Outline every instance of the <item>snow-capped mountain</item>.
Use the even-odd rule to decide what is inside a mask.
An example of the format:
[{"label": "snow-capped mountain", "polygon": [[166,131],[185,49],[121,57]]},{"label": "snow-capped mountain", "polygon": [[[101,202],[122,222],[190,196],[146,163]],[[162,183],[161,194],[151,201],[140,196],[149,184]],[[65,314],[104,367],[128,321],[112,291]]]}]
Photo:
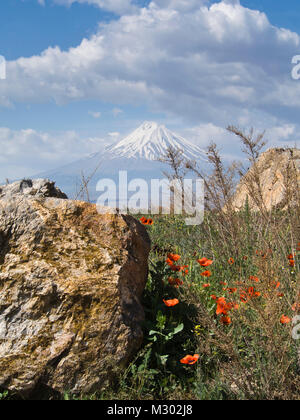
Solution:
[{"label": "snow-capped mountain", "polygon": [[165,155],[167,149],[171,147],[182,150],[185,157],[191,159],[203,158],[205,152],[182,137],[170,131],[163,125],[159,125],[155,122],[150,122],[146,121],[134,131],[122,140],[108,150],[114,157],[124,157],[137,159],[141,158],[154,161]]},{"label": "snow-capped mountain", "polygon": [[168,172],[169,169],[167,165],[159,161],[165,154],[169,146],[181,150],[186,158],[200,162],[204,165],[207,161],[205,157],[205,152],[182,137],[172,132],[165,127],[154,122],[145,122],[130,134],[115,144],[89,156],[60,168],[42,173],[37,175],[36,178],[48,178],[56,182],[57,186],[71,198],[75,198],[80,187],[82,174],[87,178],[93,174],[93,176],[89,184],[90,197],[94,202],[99,194],[96,191],[96,185],[99,179],[105,178],[109,178],[118,183],[118,177],[119,171],[127,171],[129,179],[141,178],[147,181],[154,178],[164,178],[163,172]]}]

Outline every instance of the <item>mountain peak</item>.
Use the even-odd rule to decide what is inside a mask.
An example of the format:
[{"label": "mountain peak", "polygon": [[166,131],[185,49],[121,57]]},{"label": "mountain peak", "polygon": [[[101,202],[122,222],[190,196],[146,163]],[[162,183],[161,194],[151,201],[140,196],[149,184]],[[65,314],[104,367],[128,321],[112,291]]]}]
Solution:
[{"label": "mountain peak", "polygon": [[157,125],[159,124],[153,121],[144,121],[139,128],[143,130],[152,130],[157,129],[159,125]]},{"label": "mountain peak", "polygon": [[168,148],[171,147],[182,150],[185,157],[189,159],[196,159],[200,158],[204,159],[205,152],[197,146],[169,130],[164,126],[152,121],[144,121],[139,127],[126,137],[110,148],[109,151],[116,159],[122,157],[139,159],[141,158],[149,160],[157,160],[164,156]]}]

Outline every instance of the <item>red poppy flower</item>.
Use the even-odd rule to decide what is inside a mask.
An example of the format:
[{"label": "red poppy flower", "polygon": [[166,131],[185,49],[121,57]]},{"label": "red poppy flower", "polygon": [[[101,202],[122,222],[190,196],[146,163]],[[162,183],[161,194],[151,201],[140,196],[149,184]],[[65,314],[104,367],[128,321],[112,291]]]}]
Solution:
[{"label": "red poppy flower", "polygon": [[292,310],[295,312],[295,311],[300,310],[300,303],[295,302],[292,306]]},{"label": "red poppy flower", "polygon": [[248,296],[246,292],[245,291],[241,291],[240,296],[241,303],[242,302],[246,303],[248,300]]},{"label": "red poppy flower", "polygon": [[230,293],[232,294],[237,292],[237,288],[227,288],[226,290]]},{"label": "red poppy flower", "polygon": [[258,283],[260,281],[258,277],[254,276],[250,276],[249,279],[253,281]]},{"label": "red poppy flower", "polygon": [[167,257],[166,262],[169,266],[171,266],[175,263],[169,258],[168,259]]},{"label": "red poppy flower", "polygon": [[140,220],[140,222],[144,225],[153,225],[153,220],[151,218],[147,219],[144,217],[143,216]]},{"label": "red poppy flower", "polygon": [[213,262],[213,260],[210,260],[204,257],[205,258],[199,259],[197,261],[202,267],[206,267],[210,266]]},{"label": "red poppy flower", "polygon": [[202,271],[201,276],[207,277],[210,277],[212,275],[211,271],[208,270],[203,272]]},{"label": "red poppy flower", "polygon": [[296,266],[295,265],[295,260],[294,259],[290,259],[289,261],[289,265],[292,267]]},{"label": "red poppy flower", "polygon": [[216,302],[217,298],[215,295],[214,295],[211,295],[211,299],[215,300]]},{"label": "red poppy flower", "polygon": [[281,324],[287,324],[291,322],[291,320],[288,316],[282,315],[281,319],[280,320]]},{"label": "red poppy flower", "polygon": [[170,266],[170,269],[175,272],[180,272],[184,270],[185,266],[178,265],[174,265],[174,264]]},{"label": "red poppy flower", "polygon": [[235,263],[233,262],[235,262],[233,258],[230,258],[228,261],[228,263],[231,265]]},{"label": "red poppy flower", "polygon": [[231,318],[228,316],[224,316],[220,318],[220,322],[225,325],[230,325],[231,323]]},{"label": "red poppy flower", "polygon": [[199,354],[195,354],[192,356],[193,355],[188,355],[181,359],[180,362],[180,363],[185,364],[191,365],[195,364],[198,360],[199,358]]},{"label": "red poppy flower", "polygon": [[163,301],[167,307],[172,307],[178,304],[179,302],[179,300],[175,298],[176,299],[171,299],[167,300],[163,299]]},{"label": "red poppy flower", "polygon": [[170,277],[168,280],[169,284],[178,288],[179,286],[183,284],[183,281],[181,279],[177,278],[173,279],[175,278]]},{"label": "red poppy flower", "polygon": [[202,286],[203,288],[207,288],[211,286],[208,282],[207,284],[203,284]]},{"label": "red poppy flower", "polygon": [[222,314],[227,315],[228,309],[229,309],[225,298],[223,297],[219,297],[217,301],[217,305],[216,314],[218,315]]},{"label": "red poppy flower", "polygon": [[177,262],[181,257],[180,255],[176,254],[174,254],[170,253],[169,255],[168,253],[168,257],[167,255],[168,259],[169,259],[174,262]]}]

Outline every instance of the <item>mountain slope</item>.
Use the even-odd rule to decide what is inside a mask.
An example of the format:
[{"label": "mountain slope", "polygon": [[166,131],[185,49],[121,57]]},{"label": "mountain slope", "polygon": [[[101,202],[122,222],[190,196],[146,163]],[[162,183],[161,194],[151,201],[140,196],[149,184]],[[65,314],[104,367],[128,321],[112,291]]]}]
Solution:
[{"label": "mountain slope", "polygon": [[182,137],[172,132],[165,127],[154,122],[148,122],[146,121],[139,127],[125,138],[109,149],[109,152],[116,157],[124,157],[137,159],[140,158],[144,158],[148,160],[156,160],[163,156],[168,148],[171,147],[182,150],[185,157],[189,159],[195,159],[204,156],[205,152]]},{"label": "mountain slope", "polygon": [[184,157],[201,162],[205,165],[205,152],[195,145],[167,129],[166,127],[153,122],[144,122],[143,124],[119,142],[90,156],[54,170],[45,172],[36,176],[39,178],[48,178],[55,181],[58,187],[67,194],[70,198],[74,198],[81,182],[81,176],[82,172],[86,178],[95,173],[89,185],[90,196],[94,202],[99,193],[96,192],[96,185],[99,179],[104,178],[109,178],[114,180],[118,185],[118,175],[120,170],[128,172],[128,179],[139,178],[145,179],[148,183],[152,178],[164,178],[163,172],[168,170],[168,166],[158,160],[164,156],[168,147],[182,150]]}]

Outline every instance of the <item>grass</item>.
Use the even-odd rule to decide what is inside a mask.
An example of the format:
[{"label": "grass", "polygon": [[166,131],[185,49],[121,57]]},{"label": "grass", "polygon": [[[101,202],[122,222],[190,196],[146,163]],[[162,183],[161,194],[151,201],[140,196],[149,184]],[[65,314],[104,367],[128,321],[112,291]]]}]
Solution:
[{"label": "grass", "polygon": [[[284,212],[270,216],[273,222],[265,226],[260,214],[251,214],[248,208],[236,215],[234,222],[239,224],[240,229],[238,237],[224,239],[224,233],[215,214],[208,214],[202,226],[186,226],[183,217],[155,216],[153,225],[148,228],[153,245],[150,257],[150,273],[144,296],[144,305],[146,309],[146,320],[144,325],[145,341],[142,350],[129,367],[111,397],[143,399],[300,399],[300,388],[298,359],[299,341],[292,339],[292,323],[281,324],[282,314],[291,319],[298,314],[294,304],[299,302],[300,285],[299,264],[300,250],[298,242],[288,243],[287,237],[292,237],[290,215]],[[174,264],[188,267],[175,273],[166,262],[169,253],[177,254],[182,257]],[[217,315],[217,298],[224,297],[229,304],[238,306]],[[200,354],[198,361],[192,365],[181,364],[180,359],[189,354]],[[162,300],[178,298],[179,304],[168,308]],[[196,261],[204,257],[214,262],[207,267],[203,267]],[[169,284],[169,278],[179,278],[182,283],[179,287]],[[291,265],[287,256],[293,252],[295,264]],[[211,274],[208,278],[200,274],[209,270]],[[281,231],[277,229],[281,220]]]}]

